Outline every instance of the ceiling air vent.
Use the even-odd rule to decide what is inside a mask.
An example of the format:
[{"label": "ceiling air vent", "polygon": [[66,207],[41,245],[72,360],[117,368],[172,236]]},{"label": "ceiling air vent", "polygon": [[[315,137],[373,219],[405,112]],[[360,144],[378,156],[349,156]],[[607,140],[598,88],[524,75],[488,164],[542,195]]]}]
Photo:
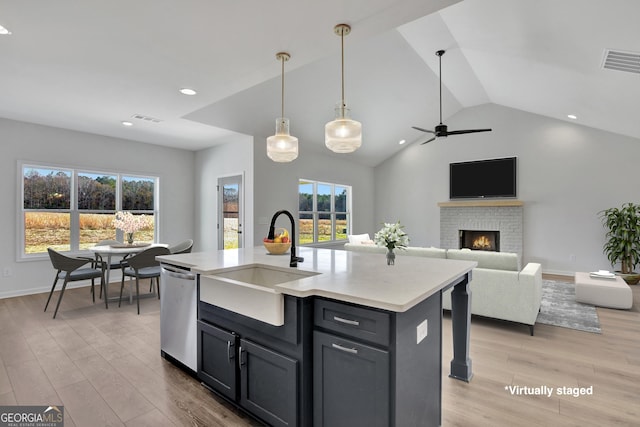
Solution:
[{"label": "ceiling air vent", "polygon": [[603,64],[603,68],[640,74],[640,53],[620,51],[618,50],[606,49]]},{"label": "ceiling air vent", "polygon": [[138,114],[134,114],[132,117],[132,118],[146,122],[154,123],[158,123],[162,122],[162,120],[152,117]]}]

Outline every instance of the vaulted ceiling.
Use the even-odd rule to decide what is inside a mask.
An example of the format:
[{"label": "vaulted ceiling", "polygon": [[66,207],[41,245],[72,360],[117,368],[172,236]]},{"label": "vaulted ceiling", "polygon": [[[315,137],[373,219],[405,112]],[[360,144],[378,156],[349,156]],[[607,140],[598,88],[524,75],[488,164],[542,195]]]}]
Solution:
[{"label": "vaulted ceiling", "polygon": [[[363,147],[347,157],[362,164],[376,165],[402,148],[397,141],[420,142],[428,137],[410,126],[433,128],[438,122],[438,63],[434,51],[443,48],[443,121],[461,109],[485,103],[494,103],[562,120],[574,113],[577,123],[640,139],[640,73],[602,68],[606,49],[640,54],[640,2],[633,0],[429,0],[327,0],[320,2],[293,0],[245,0],[238,2],[219,0],[77,2],[69,0],[46,2],[0,0],[0,24],[12,33],[0,36],[0,117],[193,150],[209,147],[237,133],[255,136],[260,141],[275,131],[275,118],[280,115],[280,64],[274,55],[281,50],[292,54],[286,65],[285,115],[291,119],[291,133],[300,139],[300,150],[328,152],[324,147],[324,124],[333,118],[333,107],[340,98],[340,40],[333,32],[333,25],[344,22],[352,25],[352,33],[345,38],[345,96],[353,117],[363,123]],[[184,96],[177,91],[185,86],[197,90],[196,96]],[[490,127],[490,123],[465,123],[465,127]],[[131,121],[134,126],[122,127],[121,121]]]}]

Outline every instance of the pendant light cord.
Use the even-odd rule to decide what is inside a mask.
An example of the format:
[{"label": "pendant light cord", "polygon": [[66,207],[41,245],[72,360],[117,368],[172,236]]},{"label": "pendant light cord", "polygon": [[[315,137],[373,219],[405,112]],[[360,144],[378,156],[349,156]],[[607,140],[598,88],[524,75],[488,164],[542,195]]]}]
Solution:
[{"label": "pendant light cord", "polygon": [[284,86],[284,65],[285,59],[283,55],[281,58],[282,67],[281,86],[281,117],[284,118],[284,95],[285,91]]},{"label": "pendant light cord", "polygon": [[439,78],[440,84],[439,93],[440,113],[440,125],[442,125],[442,77],[441,62],[442,54],[445,52],[441,52],[443,53],[439,55]]},{"label": "pendant light cord", "polygon": [[344,80],[345,82],[344,75],[344,28],[341,32],[341,87],[341,98],[342,96],[341,105],[341,114],[343,118],[344,116],[345,103],[344,88]]}]

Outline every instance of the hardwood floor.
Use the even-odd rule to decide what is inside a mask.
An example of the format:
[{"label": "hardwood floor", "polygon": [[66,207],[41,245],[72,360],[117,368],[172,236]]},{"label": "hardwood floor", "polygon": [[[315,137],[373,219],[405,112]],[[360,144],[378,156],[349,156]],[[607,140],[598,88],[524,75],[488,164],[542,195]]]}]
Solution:
[{"label": "hardwood floor", "polygon": [[[88,288],[67,289],[56,320],[52,319],[52,308],[43,314],[47,293],[0,300],[0,405],[65,405],[65,427],[127,426],[251,426],[260,424],[243,415],[205,389],[195,380],[160,357],[159,344],[159,301],[155,298],[141,299],[141,314],[136,316],[136,306],[123,303],[122,308],[113,303],[107,311],[101,303],[92,304]],[[536,325],[534,337],[529,336],[527,326],[473,317],[471,332],[471,355],[474,376],[469,384],[447,377],[452,352],[450,317],[445,314],[443,341],[443,426],[636,426],[640,424],[640,406],[637,401],[640,387],[640,286],[634,286],[634,308],[629,311],[597,308],[603,334],[594,334],[545,325]],[[552,387],[552,397],[533,395],[512,395],[507,386]],[[592,388],[593,395],[558,396],[557,387]]]}]

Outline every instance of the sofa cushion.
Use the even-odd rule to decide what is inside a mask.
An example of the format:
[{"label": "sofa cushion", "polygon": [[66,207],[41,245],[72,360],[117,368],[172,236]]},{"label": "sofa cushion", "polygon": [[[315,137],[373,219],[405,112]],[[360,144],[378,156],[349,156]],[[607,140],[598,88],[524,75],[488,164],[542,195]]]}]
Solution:
[{"label": "sofa cushion", "polygon": [[438,258],[445,259],[447,251],[444,249],[432,247],[408,247],[403,250],[396,250],[395,252],[400,255],[419,256],[433,258]]},{"label": "sofa cushion", "polygon": [[520,271],[520,262],[518,254],[514,253],[504,252],[474,251],[467,249],[449,249],[447,252],[447,258],[450,259],[465,260],[476,261],[478,264],[478,268],[493,269],[511,271]]},{"label": "sofa cushion", "polygon": [[373,242],[370,237],[368,233],[363,234],[353,235],[348,235],[348,237],[349,243],[354,244],[373,244]]},{"label": "sofa cushion", "polygon": [[387,249],[384,247],[378,246],[374,244],[363,244],[355,243],[357,244],[348,243],[344,243],[344,249],[350,251],[358,252],[373,253],[379,253],[383,254],[387,252]]}]

